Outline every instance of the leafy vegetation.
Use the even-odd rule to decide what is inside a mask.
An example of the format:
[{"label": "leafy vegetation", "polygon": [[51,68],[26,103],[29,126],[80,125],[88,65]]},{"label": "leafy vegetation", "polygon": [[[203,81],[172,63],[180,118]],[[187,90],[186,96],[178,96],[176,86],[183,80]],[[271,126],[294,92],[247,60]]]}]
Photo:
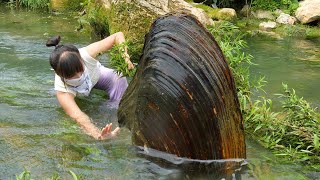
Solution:
[{"label": "leafy vegetation", "polygon": [[319,141],[320,133],[320,115],[316,112],[316,108],[312,108],[309,103],[302,98],[299,98],[296,94],[294,89],[290,90],[286,84],[283,84],[284,94],[278,94],[279,97],[283,99],[282,102],[283,111],[286,115],[284,118],[284,122],[282,126],[286,127],[286,132],[279,143],[285,146],[294,148],[301,156],[297,155],[293,155],[289,153],[282,153],[281,155],[289,156],[294,159],[301,157],[303,158],[300,160],[314,160],[320,162],[320,145]]},{"label": "leafy vegetation", "polygon": [[251,4],[253,9],[259,9],[275,11],[277,9],[285,9],[285,12],[291,14],[293,14],[295,11],[299,6],[298,0],[251,0]]},{"label": "leafy vegetation", "polygon": [[284,84],[284,94],[278,94],[278,96],[282,98],[283,110],[279,112],[272,112],[272,100],[261,97],[262,100],[256,100],[253,105],[245,115],[246,129],[247,133],[258,139],[262,145],[270,149],[274,150],[277,155],[289,157],[287,159],[298,161],[306,161],[314,163],[319,163],[320,161],[319,154],[320,156],[319,145],[319,121],[320,123],[319,114],[306,101],[296,95],[294,90],[289,90],[287,85]]},{"label": "leafy vegetation", "polygon": [[49,0],[18,0],[21,5],[25,7],[32,8],[30,9],[35,9],[48,8],[49,2]]},{"label": "leafy vegetation", "polygon": [[320,38],[320,34],[319,27],[307,27],[305,31],[305,38],[307,39],[311,39]]}]

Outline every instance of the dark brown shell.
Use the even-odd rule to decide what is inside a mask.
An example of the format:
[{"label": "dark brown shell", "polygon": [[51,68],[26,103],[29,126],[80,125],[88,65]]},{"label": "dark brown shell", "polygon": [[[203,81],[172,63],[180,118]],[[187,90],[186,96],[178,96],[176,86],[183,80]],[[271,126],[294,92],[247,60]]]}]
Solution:
[{"label": "dark brown shell", "polygon": [[245,158],[245,142],[242,116],[240,110],[234,80],[230,70],[222,52],[214,38],[194,17],[184,14],[171,14],[159,18],[155,21],[146,37],[143,52],[137,72],[130,84],[119,106],[118,117],[120,125],[126,125],[132,132],[134,145],[145,146],[179,156],[195,159],[212,159]]}]

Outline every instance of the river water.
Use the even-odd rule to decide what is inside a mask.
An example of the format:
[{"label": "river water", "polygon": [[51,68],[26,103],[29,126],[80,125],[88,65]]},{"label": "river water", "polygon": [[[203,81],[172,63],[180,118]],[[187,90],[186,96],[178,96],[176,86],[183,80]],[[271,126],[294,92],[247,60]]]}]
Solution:
[{"label": "river water", "polygon": [[[267,82],[264,89],[267,93],[263,95],[278,102],[279,100],[275,94],[284,93],[282,86],[282,83],[287,84],[290,89],[295,89],[298,96],[302,97],[310,103],[314,107],[320,107],[320,91],[319,93],[320,85],[320,38],[310,40],[298,38],[287,38],[280,40],[264,37],[252,38],[248,39],[248,46],[247,50],[254,58],[253,62],[257,65],[251,66],[251,70],[252,76],[264,76]],[[280,103],[276,104],[277,109],[280,107]]]},{"label": "river water", "polygon": [[[93,41],[88,34],[76,32],[77,18],[71,15],[53,15],[30,11],[10,9],[0,6],[0,149],[0,179],[12,179],[26,169],[31,172],[32,179],[42,179],[51,177],[56,173],[63,179],[71,179],[70,170],[77,174],[83,179],[192,179],[196,178],[209,179],[228,179],[232,178],[239,179],[304,179],[308,176],[315,180],[318,174],[313,170],[291,163],[281,162],[278,157],[251,140],[247,138],[247,159],[242,162],[243,167],[228,174],[222,174],[215,168],[204,172],[193,168],[186,168],[176,162],[169,162],[160,158],[151,158],[132,145],[130,132],[126,129],[122,129],[120,135],[115,139],[103,141],[97,141],[84,134],[80,129],[61,109],[55,97],[53,87],[54,73],[51,69],[48,60],[52,48],[48,48],[44,45],[48,37],[59,34],[63,36],[62,43],[71,43],[81,47]],[[110,122],[116,123],[116,110],[106,104],[106,96],[98,91],[94,91],[90,97],[78,99],[77,102],[82,110],[92,117],[95,124],[100,127]],[[299,65],[305,63],[309,66],[314,62],[314,67],[304,70],[290,69],[290,73],[296,77],[302,74],[308,74],[310,88],[314,88],[314,84],[319,85],[319,72],[309,70],[319,68],[319,62],[297,60]],[[307,97],[313,99],[319,99],[319,93]],[[258,52],[259,48],[265,49],[266,44],[261,47],[255,46]],[[262,68],[256,71],[269,72]],[[290,58],[283,60],[290,64]],[[278,47],[285,48],[280,42]],[[301,83],[305,83],[306,79],[302,79]],[[101,63],[107,63],[103,58]],[[306,91],[311,93],[316,91]]]}]

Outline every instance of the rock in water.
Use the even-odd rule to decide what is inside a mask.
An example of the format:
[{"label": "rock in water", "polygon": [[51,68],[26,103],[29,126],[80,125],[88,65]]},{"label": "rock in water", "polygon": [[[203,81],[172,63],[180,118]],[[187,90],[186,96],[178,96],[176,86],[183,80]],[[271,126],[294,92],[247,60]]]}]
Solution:
[{"label": "rock in water", "polygon": [[119,105],[118,114],[119,124],[127,126],[132,131],[132,138],[135,145],[148,147],[182,157],[205,160],[212,159],[246,158],[243,121],[237,96],[235,84],[231,71],[220,48],[212,35],[192,16],[185,14],[170,14],[159,18],[153,23],[149,32],[146,36],[143,51],[137,71]]}]

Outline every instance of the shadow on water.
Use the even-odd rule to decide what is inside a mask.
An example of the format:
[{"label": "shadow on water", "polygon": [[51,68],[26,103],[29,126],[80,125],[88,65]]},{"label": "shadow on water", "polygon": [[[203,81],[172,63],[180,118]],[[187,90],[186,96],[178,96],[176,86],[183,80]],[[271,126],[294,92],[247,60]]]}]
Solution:
[{"label": "shadow on water", "polygon": [[[281,162],[278,157],[254,142],[247,140],[247,160],[214,161],[197,161],[179,158],[149,149],[145,151],[142,147],[132,147],[131,142],[131,133],[126,129],[122,129],[120,135],[116,139],[104,141],[96,141],[84,134],[76,124],[67,117],[58,104],[54,96],[53,83],[54,75],[50,68],[48,61],[49,54],[52,50],[45,47],[44,44],[48,36],[63,34],[65,42],[74,43],[79,47],[91,41],[89,36],[74,31],[77,22],[73,16],[55,16],[28,11],[18,11],[6,9],[0,5],[0,179],[13,179],[25,169],[30,171],[33,179],[42,179],[50,177],[57,172],[62,179],[73,179],[67,171],[71,170],[81,177],[79,179],[224,179],[302,179],[319,177],[316,171],[310,175],[301,166],[286,162]],[[81,107],[93,120],[100,127],[109,122],[117,122],[115,108],[107,104],[105,95],[97,91],[91,97],[77,100]]]}]

